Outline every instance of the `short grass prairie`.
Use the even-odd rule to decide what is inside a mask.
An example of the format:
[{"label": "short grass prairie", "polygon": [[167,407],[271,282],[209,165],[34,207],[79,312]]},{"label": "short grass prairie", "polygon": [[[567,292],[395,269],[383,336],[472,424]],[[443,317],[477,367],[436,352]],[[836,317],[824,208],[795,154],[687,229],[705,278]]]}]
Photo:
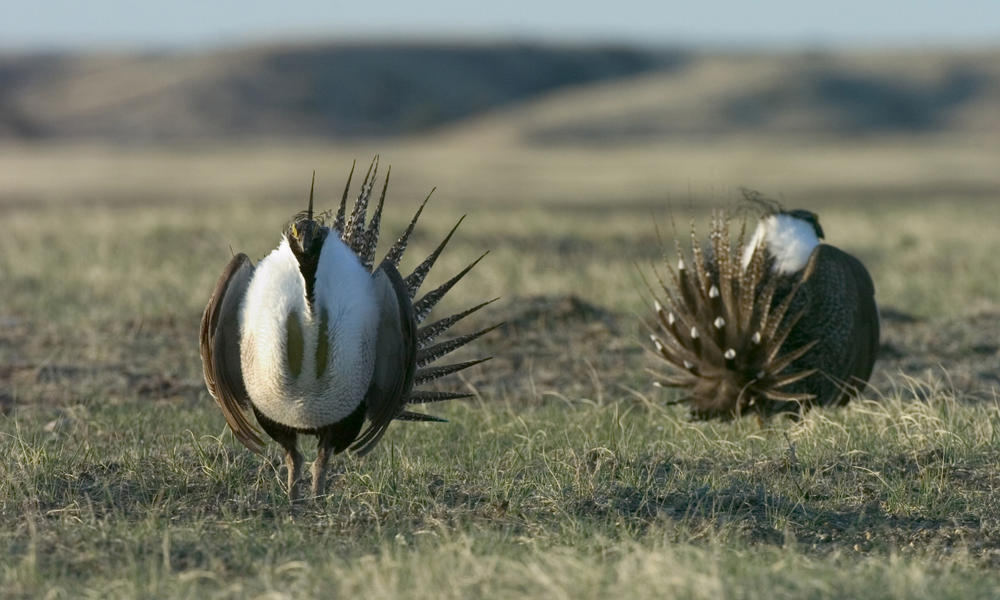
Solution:
[{"label": "short grass prairie", "polygon": [[[292,506],[285,497],[277,446],[262,460],[235,443],[201,380],[196,334],[202,308],[232,248],[258,258],[273,248],[288,217],[304,206],[310,171],[318,171],[320,206],[335,202],[352,156],[365,160],[374,147],[272,147],[267,153],[228,148],[132,152],[88,148],[4,147],[0,209],[0,596],[69,597],[666,598],[988,598],[1000,596],[1000,248],[993,148],[893,142],[808,148],[678,147],[545,153],[537,149],[477,149],[455,140],[383,142],[384,161],[394,163],[384,232],[399,232],[432,184],[438,186],[404,265],[412,267],[461,214],[470,214],[430,277],[439,282],[488,248],[492,254],[453,291],[442,310],[502,297],[462,331],[502,318],[508,325],[469,350],[497,357],[452,382],[476,396],[434,408],[450,424],[396,424],[369,457],[339,456],[327,496]],[[650,310],[640,275],[664,259],[663,241],[687,233],[690,218],[703,230],[708,208],[735,205],[741,183],[820,214],[829,241],[859,256],[871,269],[884,315],[884,343],[871,390],[845,410],[815,410],[800,421],[693,423],[667,392],[652,388],[642,322]]]}]

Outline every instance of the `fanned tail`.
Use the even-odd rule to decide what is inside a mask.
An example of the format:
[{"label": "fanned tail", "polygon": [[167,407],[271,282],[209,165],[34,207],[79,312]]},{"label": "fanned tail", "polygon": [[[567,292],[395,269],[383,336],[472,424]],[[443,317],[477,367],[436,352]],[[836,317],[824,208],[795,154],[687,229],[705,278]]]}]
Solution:
[{"label": "fanned tail", "polygon": [[795,361],[809,352],[815,343],[791,349],[782,347],[802,313],[789,314],[801,281],[797,282],[776,306],[772,306],[779,283],[768,267],[764,244],[757,245],[746,267],[742,265],[746,224],[741,227],[735,246],[731,240],[730,216],[723,210],[712,214],[708,245],[703,249],[692,226],[690,255],[676,242],[677,266],[668,264],[669,284],[657,273],[660,289],[654,302],[656,330],[651,336],[656,354],[671,367],[670,373],[659,377],[658,385],[683,389],[693,415],[699,418],[733,418],[749,411],[765,415],[785,411],[813,399],[809,394],[788,392],[784,389],[814,372],[789,370]]},{"label": "fanned tail", "polygon": [[[382,213],[389,182],[391,167],[387,170],[378,202],[369,222],[365,223],[368,206],[378,172],[379,157],[375,155],[362,182],[361,189],[349,214],[347,210],[347,199],[354,168],[353,164],[333,226],[370,273],[377,264],[374,259],[379,240]],[[415,360],[414,386],[424,384],[484,362],[487,358],[437,366],[428,366],[435,361],[499,327],[502,323],[465,335],[435,343],[436,339],[462,319],[496,300],[496,298],[435,321],[417,329],[417,353]],[[415,325],[421,324],[445,295],[472,269],[485,257],[484,253],[458,273],[418,299],[416,297],[428,274],[462,222],[464,215],[429,255],[404,280],[406,291],[413,303]],[[416,225],[434,190],[433,188],[420,205],[405,230],[386,253],[383,261],[398,267]],[[407,404],[420,404],[470,397],[467,393],[423,390],[412,390],[407,398]],[[429,415],[402,410],[394,419],[403,420],[441,421]]]}]

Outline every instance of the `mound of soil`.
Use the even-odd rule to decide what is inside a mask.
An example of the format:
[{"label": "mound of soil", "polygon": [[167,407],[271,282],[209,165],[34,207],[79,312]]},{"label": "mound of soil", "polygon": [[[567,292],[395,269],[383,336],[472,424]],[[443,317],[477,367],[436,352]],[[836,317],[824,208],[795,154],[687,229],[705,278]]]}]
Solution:
[{"label": "mound of soil", "polygon": [[505,324],[498,332],[484,338],[478,346],[495,357],[484,369],[485,378],[479,389],[515,400],[538,400],[545,397],[601,399],[608,389],[628,381],[641,366],[643,350],[636,336],[621,331],[633,329],[631,319],[590,303],[575,295],[516,297],[491,312],[488,318],[504,320]]},{"label": "mound of soil", "polygon": [[939,322],[926,321],[888,307],[882,310],[882,344],[871,383],[878,390],[889,390],[893,382],[899,384],[902,375],[926,381],[937,381],[962,397],[969,399],[990,399],[1000,388],[1000,312],[985,312]]}]

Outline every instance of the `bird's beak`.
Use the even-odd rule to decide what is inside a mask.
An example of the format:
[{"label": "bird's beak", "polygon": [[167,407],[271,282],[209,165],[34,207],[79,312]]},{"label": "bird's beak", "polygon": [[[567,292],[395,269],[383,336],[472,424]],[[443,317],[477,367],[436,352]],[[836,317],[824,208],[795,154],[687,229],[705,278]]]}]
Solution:
[{"label": "bird's beak", "polygon": [[293,233],[304,252],[308,252],[313,242],[314,238],[311,228],[306,227],[302,229],[294,228]]}]

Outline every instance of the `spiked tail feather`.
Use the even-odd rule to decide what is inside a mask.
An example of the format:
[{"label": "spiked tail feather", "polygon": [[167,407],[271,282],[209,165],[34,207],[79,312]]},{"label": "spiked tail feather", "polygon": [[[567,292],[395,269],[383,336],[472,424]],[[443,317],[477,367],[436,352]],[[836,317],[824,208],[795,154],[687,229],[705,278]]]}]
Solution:
[{"label": "spiked tail feather", "polygon": [[417,370],[414,377],[414,386],[420,385],[440,378],[460,371],[487,361],[493,357],[486,357],[479,359],[435,367],[427,367]]},{"label": "spiked tail feather", "polygon": [[314,169],[312,176],[309,195],[309,199],[307,213],[307,217],[310,221],[313,219],[314,205],[314,198],[315,182],[316,174]]},{"label": "spiked tail feather", "polygon": [[[414,304],[414,311],[418,323],[422,323],[433,308],[456,283],[460,280],[486,256],[489,252],[484,253],[453,277],[437,288],[429,292]],[[447,238],[442,244],[447,243]]]},{"label": "spiked tail feather", "polygon": [[459,226],[465,218],[464,214],[435,249],[404,281],[411,299],[415,297],[416,294],[430,270],[432,268],[440,254],[446,246]]},{"label": "spiked tail feather", "polygon": [[668,265],[670,286],[658,275],[664,295],[654,303],[656,331],[652,336],[655,354],[669,365],[671,372],[657,377],[660,386],[686,389],[686,401],[697,418],[732,418],[749,411],[764,415],[786,411],[811,399],[811,395],[789,387],[813,374],[810,370],[795,370],[794,363],[811,350],[815,342],[792,348],[785,347],[789,332],[803,314],[791,310],[800,282],[794,283],[775,305],[776,290],[784,284],[767,267],[765,254],[758,245],[745,267],[742,262],[742,243],[747,224],[741,226],[737,245],[731,242],[730,216],[720,211],[712,215],[708,245],[703,249],[692,227],[690,253],[685,253],[677,242],[677,265]]},{"label": "spiked tail feather", "polygon": [[342,234],[340,235],[343,237],[345,226],[346,203],[350,188],[351,182],[356,166],[356,161],[354,161],[346,181],[338,211],[333,224],[333,228]]},{"label": "spiked tail feather", "polygon": [[465,399],[473,397],[473,394],[460,392],[432,391],[421,390],[412,392],[408,402],[411,404],[421,404],[460,399]]},{"label": "spiked tail feather", "polygon": [[375,211],[368,225],[364,235],[364,241],[359,255],[362,263],[370,272],[374,265],[374,259],[379,239],[381,219],[391,171],[391,165],[387,170],[379,200]]},{"label": "spiked tail feather", "polygon": [[422,327],[417,332],[417,344],[418,350],[422,350],[431,344],[440,335],[446,331],[456,323],[465,317],[494,302],[499,298],[495,298],[465,310],[441,319],[430,324]]},{"label": "spiked tail feather", "polygon": [[484,335],[500,327],[504,323],[499,323],[470,334],[465,335],[439,343],[418,351],[416,358],[416,363],[418,368],[422,367]]},{"label": "spiked tail feather", "polygon": [[410,411],[403,411],[394,418],[397,420],[406,421],[427,422],[448,423],[447,419],[442,418],[427,414]]},{"label": "spiked tail feather", "polygon": [[409,238],[423,210],[436,188],[432,188],[414,215],[406,230],[397,240],[389,250],[384,260],[390,262],[394,267],[398,267],[403,254],[407,247]]},{"label": "spiked tail feather", "polygon": [[346,224],[342,239],[360,257],[365,244],[364,229],[368,203],[378,170],[380,156],[376,155],[371,162],[362,184],[359,195],[355,202],[353,210]]}]

